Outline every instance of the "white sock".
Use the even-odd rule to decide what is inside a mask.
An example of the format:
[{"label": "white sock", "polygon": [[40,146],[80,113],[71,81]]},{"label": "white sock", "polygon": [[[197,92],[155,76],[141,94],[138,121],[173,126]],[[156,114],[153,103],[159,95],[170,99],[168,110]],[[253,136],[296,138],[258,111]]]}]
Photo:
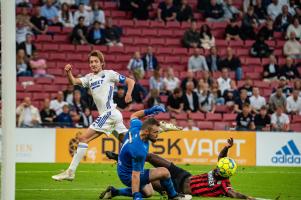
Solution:
[{"label": "white sock", "polygon": [[79,143],[78,146],[76,153],[75,153],[68,169],[70,169],[74,172],[75,172],[78,166],[78,165],[86,153],[86,152],[88,148],[88,144],[86,143]]}]

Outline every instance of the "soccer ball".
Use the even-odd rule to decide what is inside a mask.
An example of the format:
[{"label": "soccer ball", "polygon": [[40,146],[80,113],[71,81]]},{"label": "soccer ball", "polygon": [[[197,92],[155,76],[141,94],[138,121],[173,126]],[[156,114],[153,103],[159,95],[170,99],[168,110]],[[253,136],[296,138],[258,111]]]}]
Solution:
[{"label": "soccer ball", "polygon": [[219,172],[220,176],[227,178],[231,177],[235,172],[237,168],[237,166],[234,160],[230,158],[226,157],[224,157],[219,160],[217,164],[217,168]]}]

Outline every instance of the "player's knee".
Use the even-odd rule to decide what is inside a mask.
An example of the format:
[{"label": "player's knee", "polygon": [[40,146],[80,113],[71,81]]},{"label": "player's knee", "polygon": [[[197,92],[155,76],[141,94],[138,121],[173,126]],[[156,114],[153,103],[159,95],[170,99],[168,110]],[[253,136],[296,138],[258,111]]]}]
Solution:
[{"label": "player's knee", "polygon": [[163,167],[160,167],[160,170],[161,178],[166,179],[170,178],[170,173],[167,168]]},{"label": "player's knee", "polygon": [[83,135],[82,135],[78,136],[78,138],[79,142],[83,143],[87,143],[88,142],[88,138]]},{"label": "player's knee", "polygon": [[153,196],[154,195],[154,191],[152,190],[153,191],[148,191],[143,194],[144,199],[145,198],[149,198]]}]

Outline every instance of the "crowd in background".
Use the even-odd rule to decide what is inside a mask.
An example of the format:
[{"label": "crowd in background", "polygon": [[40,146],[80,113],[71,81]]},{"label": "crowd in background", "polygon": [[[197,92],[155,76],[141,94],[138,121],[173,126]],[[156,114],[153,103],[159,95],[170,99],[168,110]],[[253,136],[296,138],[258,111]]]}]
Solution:
[{"label": "crowd in background", "polygon": [[[187,60],[187,75],[183,80],[174,72],[173,68],[162,69],[151,45],[147,48],[146,52],[135,52],[129,60],[127,67],[136,83],[133,93],[133,104],[125,104],[124,99],[126,88],[118,86],[114,95],[114,101],[122,112],[132,110],[134,104],[143,104],[145,108],[158,104],[164,104],[171,114],[188,113],[192,112],[215,113],[217,107],[223,105],[227,108],[227,113],[237,113],[236,124],[237,130],[261,130],[290,131],[289,115],[301,115],[301,85],[298,60],[301,56],[301,45],[299,41],[301,37],[301,2],[296,0],[244,0],[243,6],[241,10],[235,7],[231,0],[198,0],[198,8],[207,22],[223,22],[228,24],[225,30],[224,37],[226,41],[241,40],[255,40],[249,52],[252,57],[269,58],[269,62],[264,67],[262,78],[265,82],[277,81],[278,85],[274,88],[272,96],[266,97],[260,87],[255,87],[250,77],[244,77],[244,86],[236,87],[236,81],[242,80],[243,76],[242,64],[238,56],[234,55],[232,47],[228,47],[225,56],[221,56],[214,36],[207,24],[198,27],[193,11],[187,0],[164,0],[159,3],[158,9],[153,9],[153,0],[121,0],[119,4],[120,9],[132,12],[133,20],[143,20],[152,19],[160,21],[186,21],[191,22],[191,28],[184,33],[182,40],[183,47],[193,48],[193,54]],[[16,0],[17,6],[24,7],[21,13],[17,15],[17,76],[45,77],[53,79],[53,75],[47,73],[47,63],[45,58],[40,58],[36,47],[33,42],[33,36],[41,34],[54,34],[48,31],[48,26],[72,27],[70,42],[74,44],[114,45],[121,46],[120,38],[122,34],[122,27],[113,26],[112,19],[106,19],[104,11],[99,5],[97,1],[63,0],[47,0],[33,10],[30,16],[26,7],[33,7],[28,0]],[[39,110],[32,105],[30,98],[26,97],[21,105],[17,107],[18,126],[25,127],[53,126],[80,127],[86,127],[93,122],[91,111],[96,109],[90,93],[78,87],[69,86],[66,91],[59,91],[55,100],[45,99],[43,109]],[[287,40],[283,47],[283,54],[286,58],[285,64],[278,64],[277,58],[266,41],[273,40],[275,32],[281,32]],[[149,88],[145,88],[142,83],[148,73],[154,74],[149,78]],[[193,120],[189,118],[187,130],[196,130]],[[213,79],[212,72],[221,71],[221,76]],[[197,81],[195,77],[195,73],[201,73],[203,77]],[[234,79],[229,76],[232,71],[235,75]],[[204,55],[204,50],[208,50],[210,54]]]}]

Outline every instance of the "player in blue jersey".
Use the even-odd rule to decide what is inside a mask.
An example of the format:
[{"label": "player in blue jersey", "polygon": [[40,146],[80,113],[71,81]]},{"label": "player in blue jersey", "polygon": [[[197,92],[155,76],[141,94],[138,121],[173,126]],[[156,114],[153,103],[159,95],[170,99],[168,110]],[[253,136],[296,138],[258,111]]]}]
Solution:
[{"label": "player in blue jersey", "polygon": [[165,109],[161,106],[155,106],[149,109],[138,111],[132,114],[131,119],[129,132],[127,134],[124,139],[122,148],[121,148],[119,157],[117,170],[119,178],[123,184],[127,186],[127,188],[117,189],[110,187],[104,192],[100,196],[101,199],[109,199],[117,195],[128,196],[132,196],[134,200],[139,200],[143,197],[150,197],[154,192],[151,182],[157,181],[166,189],[169,199],[180,200],[187,200],[191,199],[191,195],[185,195],[179,194],[175,191],[169,171],[165,167],[161,167],[150,169],[144,169],[145,160],[149,150],[149,143],[152,142],[152,143],[156,142],[158,135],[161,131],[160,122],[153,118],[148,118],[143,122],[138,119],[145,116],[157,114],[161,112],[165,112]]}]

